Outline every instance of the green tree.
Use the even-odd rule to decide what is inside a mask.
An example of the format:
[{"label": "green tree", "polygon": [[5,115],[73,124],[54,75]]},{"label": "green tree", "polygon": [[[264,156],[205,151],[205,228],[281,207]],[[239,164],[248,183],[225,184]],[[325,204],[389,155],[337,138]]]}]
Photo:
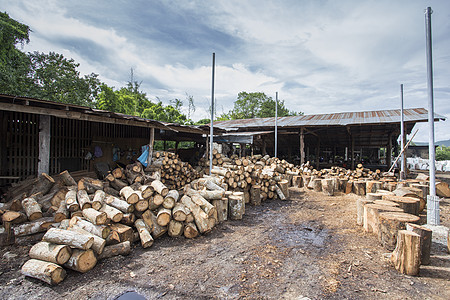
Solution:
[{"label": "green tree", "polygon": [[186,93],[186,97],[188,102],[188,119],[191,119],[191,113],[194,113],[196,109],[194,102],[194,100],[193,96]]},{"label": "green tree", "polygon": [[15,95],[26,95],[30,85],[32,84],[28,77],[30,61],[26,54],[15,47],[20,45],[22,46],[29,42],[29,38],[30,28],[26,25],[16,21],[10,17],[7,13],[0,12],[0,89],[3,93]]},{"label": "green tree", "polygon": [[436,148],[436,160],[440,161],[445,160],[450,160],[450,147],[440,146]]}]

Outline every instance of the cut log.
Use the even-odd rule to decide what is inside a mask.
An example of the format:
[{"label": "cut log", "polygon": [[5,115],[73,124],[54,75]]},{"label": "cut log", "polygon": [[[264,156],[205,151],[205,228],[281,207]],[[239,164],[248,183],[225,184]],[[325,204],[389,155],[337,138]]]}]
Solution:
[{"label": "cut log", "polygon": [[337,179],[338,183],[338,190],[342,192],[345,192],[346,191],[346,187],[348,182],[348,179],[346,178],[339,178]]},{"label": "cut log", "polygon": [[200,190],[199,193],[202,197],[208,200],[218,200],[222,199],[224,195],[224,191],[222,190]]},{"label": "cut log", "polygon": [[164,197],[168,194],[169,190],[160,180],[153,180],[151,183],[151,185],[157,193],[158,193]]},{"label": "cut log", "polygon": [[120,195],[130,204],[134,204],[138,202],[140,198],[138,193],[135,192],[131,187],[127,186],[120,190]]},{"label": "cut log", "polygon": [[372,232],[377,235],[378,235],[378,217],[380,212],[390,211],[397,212],[403,212],[401,208],[391,206],[372,204],[367,204],[365,205],[364,206],[364,230],[369,233]]},{"label": "cut log", "polygon": [[152,211],[148,210],[147,211],[143,213],[142,218],[149,228],[154,239],[158,238],[164,235],[167,231],[167,227],[159,225],[156,220],[156,216]]},{"label": "cut log", "polygon": [[424,265],[429,265],[430,263],[431,246],[432,240],[432,230],[420,225],[411,223],[406,223],[406,230],[411,231],[417,234],[421,237],[420,243],[421,255],[421,264]]},{"label": "cut log", "polygon": [[140,239],[142,247],[145,248],[151,247],[154,241],[149,229],[143,220],[144,219],[139,219],[135,221],[135,226],[139,234]]},{"label": "cut log", "polygon": [[87,190],[85,191],[89,194],[91,194],[95,193],[95,191],[99,190],[103,190],[103,182],[100,180],[87,177],[84,177],[79,180],[77,186],[79,191],[80,190]]},{"label": "cut log", "polygon": [[217,219],[218,223],[221,223],[227,220],[228,218],[228,198],[224,198],[220,200],[213,200],[213,202],[212,203],[215,208],[217,212]]},{"label": "cut log", "polygon": [[118,209],[119,210],[124,213],[132,213],[134,210],[134,206],[125,201],[118,198],[114,196],[106,196],[105,200],[103,201],[107,204]]},{"label": "cut log", "polygon": [[[133,242],[133,228],[124,224],[116,223],[117,224],[112,224],[109,226],[111,230],[110,238],[116,242],[114,243],[121,243],[127,241]],[[151,230],[151,228],[148,229]]]},{"label": "cut log", "polygon": [[366,199],[371,200],[382,200],[382,198],[383,194],[381,193],[374,193],[370,192],[366,194]]},{"label": "cut log", "polygon": [[142,185],[139,189],[141,192],[143,198],[146,199],[150,198],[154,193],[154,188],[150,185]]},{"label": "cut log", "polygon": [[122,218],[121,223],[128,226],[132,226],[134,223],[136,219],[135,215],[131,213],[124,213]]},{"label": "cut log", "polygon": [[54,228],[50,228],[43,237],[43,241],[46,241],[51,243],[58,244],[67,245],[73,248],[81,249],[86,250],[92,247],[93,242],[93,238],[82,234],[77,233],[72,231]]},{"label": "cut log", "polygon": [[395,249],[391,255],[391,261],[397,271],[403,274],[414,276],[419,274],[420,260],[421,255],[420,252],[420,235],[411,231],[404,230],[400,230],[398,233],[397,244]]},{"label": "cut log", "polygon": [[93,243],[91,247],[92,250],[97,254],[101,254],[103,251],[106,244],[106,240],[98,236],[91,233],[76,225],[71,226],[67,229],[90,237],[93,238]]},{"label": "cut log", "polygon": [[173,219],[180,222],[184,222],[186,219],[186,217],[190,212],[184,204],[177,202],[172,210],[172,215]]},{"label": "cut log", "polygon": [[34,197],[27,197],[29,198],[25,198],[22,202],[22,206],[29,220],[33,221],[43,217],[42,213],[41,208]]},{"label": "cut log", "polygon": [[134,204],[135,210],[138,212],[143,212],[149,208],[149,200],[147,199],[141,198],[139,201]]},{"label": "cut log", "polygon": [[110,232],[110,228],[108,226],[102,225],[95,225],[88,221],[83,219],[80,217],[73,217],[70,221],[70,226],[76,225],[93,234],[103,238],[103,240],[107,238]]},{"label": "cut log", "polygon": [[406,213],[414,214],[415,215],[419,215],[420,207],[421,203],[420,199],[412,197],[403,197],[388,195],[383,195],[383,199],[397,203],[402,210]]},{"label": "cut log", "polygon": [[349,194],[352,193],[353,189],[353,182],[352,180],[348,180],[345,187],[345,194]]},{"label": "cut log", "polygon": [[195,204],[189,196],[185,195],[181,198],[180,202],[184,204],[192,213],[193,214],[195,223],[198,229],[202,234],[211,231],[212,227],[211,229],[208,222],[208,215],[201,209],[199,205]]},{"label": "cut log", "polygon": [[449,198],[450,196],[450,189],[448,183],[444,182],[436,182],[436,195],[442,197]]},{"label": "cut log", "polygon": [[76,187],[71,187],[67,192],[65,198],[66,207],[69,212],[74,212],[79,210],[80,208],[77,199],[77,192]]},{"label": "cut log", "polygon": [[288,199],[287,198],[286,196],[280,187],[276,184],[274,186],[275,193],[276,192],[279,199],[283,201]]},{"label": "cut log", "polygon": [[79,205],[80,209],[83,210],[88,208],[92,208],[92,204],[87,192],[85,191],[87,190],[78,190],[77,194],[77,198]]},{"label": "cut log", "polygon": [[54,263],[44,261],[35,259],[30,259],[23,265],[21,269],[21,273],[26,276],[38,279],[47,283],[51,285],[55,285],[63,281],[66,275],[66,271],[60,266]]},{"label": "cut log", "polygon": [[[106,214],[107,218],[108,218],[113,222],[117,223],[120,222],[123,217],[123,213],[119,210],[116,208],[107,204],[102,204],[104,205],[100,208],[100,212],[102,212]],[[103,225],[101,224],[95,224],[98,225]]]},{"label": "cut log", "polygon": [[174,204],[178,201],[179,195],[179,194],[177,190],[170,190],[166,196],[165,197],[162,206],[167,209],[171,209],[176,205]]},{"label": "cut log", "polygon": [[108,223],[108,217],[106,213],[104,212],[96,211],[96,210],[92,208],[88,208],[83,210],[82,211],[83,216],[93,224],[96,225],[104,225]]},{"label": "cut log", "polygon": [[43,173],[38,176],[38,180],[37,181],[33,186],[29,194],[30,195],[32,195],[40,192],[43,196],[44,195],[49,192],[52,187],[55,183],[55,181],[52,177],[45,173]]},{"label": "cut log", "polygon": [[394,250],[396,245],[397,239],[397,235],[398,231],[406,229],[406,223],[416,223],[421,219],[417,216],[413,215],[404,213],[396,212],[382,212],[379,214],[378,229],[378,240],[386,249],[390,251]]},{"label": "cut log", "polygon": [[126,256],[127,254],[128,256],[131,251],[131,242],[129,241],[124,241],[126,242],[119,243],[114,245],[106,246],[103,251],[96,259],[100,260],[120,255]]},{"label": "cut log", "polygon": [[396,207],[399,207],[399,204],[395,202],[387,200],[376,200],[372,203],[380,205],[384,205]]},{"label": "cut log", "polygon": [[364,196],[366,193],[366,182],[364,181],[358,180],[353,182],[353,189],[355,194],[360,196]]},{"label": "cut log", "polygon": [[67,207],[65,201],[62,201],[60,204],[59,208],[57,210],[54,215],[54,221],[56,222],[60,222],[63,220],[68,218],[69,217],[69,213],[67,209]]},{"label": "cut log", "polygon": [[107,186],[104,187],[104,191],[107,195],[111,195],[116,197],[120,197],[119,191],[114,188]]},{"label": "cut log", "polygon": [[298,188],[304,187],[303,186],[303,180],[302,176],[298,175],[294,175],[292,181],[292,186]]},{"label": "cut log", "polygon": [[187,238],[194,238],[198,236],[199,234],[198,230],[196,226],[193,222],[192,222],[185,223],[183,235]]},{"label": "cut log", "polygon": [[357,224],[361,226],[363,226],[364,222],[364,206],[373,202],[372,200],[362,198],[358,198],[356,201],[357,213]]},{"label": "cut log", "polygon": [[156,220],[158,225],[163,226],[167,226],[172,218],[172,213],[170,209],[162,208],[161,207],[158,211]]},{"label": "cut log", "polygon": [[19,224],[27,221],[27,216],[21,212],[13,211],[5,211],[2,216],[2,220],[4,224],[6,223],[15,224]]},{"label": "cut log", "polygon": [[97,262],[97,261],[96,257],[92,249],[84,250],[74,249],[72,254],[70,258],[63,266],[78,272],[84,273],[94,268]]},{"label": "cut log", "polygon": [[321,179],[319,178],[315,178],[311,180],[311,184],[310,184],[312,188],[315,192],[321,192],[322,190]]},{"label": "cut log", "polygon": [[202,196],[198,193],[198,191],[191,189],[187,189],[185,193],[188,196],[190,196],[191,200],[202,209],[206,212],[209,217],[216,217],[217,213],[215,207]]},{"label": "cut log", "polygon": [[323,193],[328,196],[333,196],[335,192],[335,186],[334,182],[332,178],[326,178],[321,180],[322,190]]},{"label": "cut log", "polygon": [[59,177],[62,183],[67,186],[74,186],[78,184],[76,182],[67,170],[65,170],[59,174]]},{"label": "cut log", "polygon": [[[261,187],[258,185],[252,185],[250,189],[250,204],[255,205],[261,205]],[[216,201],[220,201],[222,200],[218,200]]]},{"label": "cut log", "polygon": [[42,241],[33,246],[30,250],[29,253],[30,258],[50,262],[61,265],[67,262],[71,256],[72,252],[71,248],[66,245],[62,245],[54,244]]},{"label": "cut log", "polygon": [[34,234],[47,231],[48,228],[54,223],[55,223],[53,218],[51,217],[46,217],[48,218],[43,218],[30,222],[25,223],[18,225],[13,226],[12,229],[16,237],[21,236],[31,235]]},{"label": "cut log", "polygon": [[184,227],[183,223],[178,221],[172,220],[170,220],[168,228],[168,235],[172,237],[178,237],[184,234]]},{"label": "cut log", "polygon": [[228,201],[228,210],[229,218],[232,220],[241,220],[245,212],[245,203],[242,196],[234,194],[233,194],[229,196]]},{"label": "cut log", "polygon": [[92,208],[93,208],[96,210],[100,210],[103,205],[106,195],[106,193],[105,192],[101,190],[97,190],[94,195],[94,197],[91,203]]},{"label": "cut log", "polygon": [[112,182],[111,180],[110,183],[111,187],[117,190],[118,191],[119,191],[125,187],[129,185],[125,182],[119,179],[113,178]]}]

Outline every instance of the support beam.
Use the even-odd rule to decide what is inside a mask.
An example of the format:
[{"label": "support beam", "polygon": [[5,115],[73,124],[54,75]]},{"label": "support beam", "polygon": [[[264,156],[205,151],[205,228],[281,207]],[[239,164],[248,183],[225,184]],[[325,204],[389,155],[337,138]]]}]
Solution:
[{"label": "support beam", "polygon": [[320,154],[320,138],[318,137],[316,152],[316,169],[319,170]]},{"label": "support beam", "polygon": [[50,129],[51,123],[49,115],[39,115],[39,151],[38,172],[37,176],[42,173],[49,173],[50,159]]},{"label": "support beam", "polygon": [[386,150],[386,162],[388,169],[391,167],[392,161],[392,133],[391,131],[388,135],[388,144]]},{"label": "support beam", "polygon": [[151,128],[150,131],[149,149],[149,155],[147,159],[148,166],[149,165],[151,165],[152,161],[153,150],[154,146],[154,142],[155,128]]},{"label": "support beam", "polygon": [[354,157],[355,147],[355,140],[354,136],[351,136],[351,169],[354,170],[355,168],[355,161]]},{"label": "support beam", "polygon": [[304,140],[304,129],[305,128],[301,127],[300,132],[300,163],[301,165],[305,163],[305,157]]}]

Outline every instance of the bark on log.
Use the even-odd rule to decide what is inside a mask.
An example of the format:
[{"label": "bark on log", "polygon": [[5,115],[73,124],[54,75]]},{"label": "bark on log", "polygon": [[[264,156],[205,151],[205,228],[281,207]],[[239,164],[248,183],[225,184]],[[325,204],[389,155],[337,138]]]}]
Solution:
[{"label": "bark on log", "polygon": [[139,234],[140,239],[142,247],[145,248],[151,247],[154,241],[149,229],[145,223],[143,219],[139,219],[135,221],[135,226]]},{"label": "bark on log", "polygon": [[142,218],[149,228],[154,239],[158,238],[164,235],[167,231],[167,227],[159,225],[156,220],[156,216],[152,211],[148,210],[147,211],[143,213]]},{"label": "bark on log", "polygon": [[374,201],[367,199],[359,198],[356,200],[357,214],[357,224],[361,226],[363,226],[364,222],[364,206],[373,202]]},{"label": "bark on log", "polygon": [[105,192],[101,190],[97,190],[94,195],[94,197],[91,204],[93,209],[98,210],[100,210],[103,205],[106,195],[106,193]]},{"label": "bark on log", "polygon": [[229,196],[228,201],[228,210],[229,218],[232,220],[241,220],[245,212],[245,203],[242,196],[234,194]]},{"label": "bark on log", "polygon": [[168,209],[172,209],[175,205],[175,204],[178,200],[179,196],[179,194],[177,190],[170,190],[167,195],[166,195],[162,204],[164,208]]},{"label": "bark on log", "polygon": [[321,180],[322,190],[323,193],[328,196],[333,196],[335,192],[335,186],[334,182],[332,178],[326,178]]},{"label": "bark on log", "polygon": [[196,191],[191,189],[187,189],[185,193],[186,195],[190,197],[192,201],[202,209],[208,216],[209,217],[215,217],[217,216],[217,212],[214,206]]},{"label": "bark on log", "polygon": [[345,194],[350,194],[353,190],[353,182],[352,180],[348,180],[345,187]]},{"label": "bark on log", "polygon": [[33,221],[43,217],[42,213],[41,208],[34,197],[27,197],[29,198],[25,198],[22,202],[22,206],[29,220]]},{"label": "bark on log", "polygon": [[72,231],[54,228],[50,228],[43,237],[43,241],[45,241],[56,244],[60,244],[67,245],[73,248],[81,249],[85,250],[90,249],[94,241],[92,237],[80,234]]},{"label": "bark on log", "polygon": [[65,198],[66,207],[69,212],[72,212],[77,211],[80,209],[79,206],[77,199],[77,192],[76,187],[71,187],[67,192]]},{"label": "bark on log", "polygon": [[340,178],[336,179],[338,180],[338,190],[342,192],[345,192],[346,191],[346,187],[348,182],[348,179],[346,178]]},{"label": "bark on log", "polygon": [[283,194],[285,197],[285,199],[282,199],[278,193],[277,191],[277,193],[281,200],[285,200],[289,198],[289,189],[288,191],[289,185],[289,181],[284,179],[280,181],[279,181],[277,185],[281,190]]},{"label": "bark on log", "polygon": [[154,188],[150,185],[142,185],[139,189],[141,192],[143,198],[146,199],[150,198],[154,193]]},{"label": "bark on log", "polygon": [[65,201],[61,202],[59,207],[57,211],[55,212],[54,217],[54,221],[56,222],[60,222],[63,220],[68,218],[69,217],[69,213],[67,209],[67,207]]},{"label": "bark on log", "polygon": [[106,246],[103,251],[98,257],[97,259],[100,260],[120,255],[126,256],[127,254],[128,256],[131,251],[131,242],[129,241],[124,241],[126,242],[119,243],[114,245]]},{"label": "bark on log", "polygon": [[298,175],[294,175],[292,181],[292,186],[298,188],[304,187],[303,186],[303,180],[302,176]]},{"label": "bark on log", "polygon": [[59,174],[59,177],[62,183],[67,186],[73,186],[78,184],[76,182],[67,170],[65,170]]},{"label": "bark on log", "polygon": [[387,200],[376,200],[372,203],[380,205],[384,205],[396,207],[399,207],[399,204],[395,202]]},{"label": "bark on log", "polygon": [[132,213],[134,210],[134,206],[125,201],[118,198],[114,196],[107,196],[104,201],[107,204],[118,209],[119,210],[124,213]]},{"label": "bark on log", "polygon": [[61,265],[67,262],[71,256],[72,252],[71,248],[66,245],[61,245],[49,243],[49,242],[42,241],[32,246],[29,252],[30,258],[49,262]]},{"label": "bark on log", "polygon": [[156,220],[158,225],[163,226],[167,226],[172,218],[172,211],[169,209],[164,208],[160,208],[157,213],[157,217]]},{"label": "bark on log", "polygon": [[[123,213],[119,210],[107,204],[102,204],[104,205],[100,208],[100,212],[102,212],[106,214],[107,218],[109,218],[112,222],[116,223],[120,222],[123,217]],[[100,225],[102,224],[98,224],[96,225]]]},{"label": "bark on log", "polygon": [[187,222],[189,223],[185,223],[184,227],[184,231],[183,233],[186,238],[194,238],[198,236],[199,234],[198,230],[196,226],[193,222]]},{"label": "bark on log", "polygon": [[119,191],[114,188],[107,186],[105,188],[104,186],[104,191],[107,195],[111,195],[116,197],[120,197]]},{"label": "bark on log", "polygon": [[56,264],[49,262],[39,260],[35,259],[30,259],[23,265],[21,269],[21,273],[26,276],[38,279],[47,283],[51,285],[55,285],[63,281],[66,275],[66,271],[60,266]]},{"label": "bark on log", "polygon": [[311,182],[312,189],[316,192],[321,192],[322,190],[321,179],[319,178],[316,178],[312,179],[312,184]]},{"label": "bark on log", "polygon": [[366,194],[366,182],[364,181],[354,181],[353,184],[354,192],[356,195],[363,196]]},{"label": "bark on log", "polygon": [[220,190],[210,190],[212,191],[206,190],[200,190],[198,193],[204,198],[208,200],[218,200],[222,199],[224,195],[224,191]]},{"label": "bark on log", "polygon": [[369,233],[373,232],[374,234],[378,235],[378,217],[380,212],[390,211],[397,212],[403,212],[401,208],[383,205],[370,204],[366,204],[365,206],[364,204],[364,230]]},{"label": "bark on log", "polygon": [[261,187],[258,185],[252,185],[250,189],[250,203],[253,205],[261,205]]},{"label": "bark on log", "polygon": [[185,195],[181,198],[180,202],[184,204],[192,213],[194,217],[195,223],[198,229],[202,234],[211,231],[212,228],[209,227],[208,219],[208,215],[201,209],[199,205],[195,204],[189,196]]},{"label": "bark on log", "polygon": [[172,215],[173,219],[180,222],[184,222],[186,219],[186,217],[190,212],[184,204],[177,202],[172,210]]},{"label": "bark on log", "polygon": [[420,241],[421,257],[421,264],[424,265],[429,265],[430,263],[431,246],[432,240],[432,230],[420,225],[411,223],[406,223],[406,230],[411,231],[417,234],[421,237]]},{"label": "bark on log", "polygon": [[226,221],[228,217],[228,198],[224,198],[220,200],[213,200],[213,202],[212,203],[215,208],[217,212],[217,219],[218,223],[220,223]]},{"label": "bark on log", "polygon": [[101,254],[103,251],[106,244],[106,240],[98,236],[91,233],[76,225],[71,226],[67,229],[93,238],[93,243],[91,247],[92,250],[97,254]]},{"label": "bark on log", "polygon": [[43,218],[30,222],[25,223],[12,227],[13,232],[16,237],[30,235],[35,234],[40,232],[44,232],[54,223],[55,223],[53,218],[49,217],[47,218]]},{"label": "bark on log", "polygon": [[55,183],[55,181],[52,177],[45,173],[43,173],[38,176],[38,180],[37,181],[33,186],[29,194],[30,195],[40,192],[44,195],[49,192],[52,187]]},{"label": "bark on log", "polygon": [[97,262],[97,261],[96,257],[92,249],[84,250],[74,249],[72,254],[70,258],[64,265],[64,267],[83,273],[84,273],[94,268]]},{"label": "bark on log", "polygon": [[93,234],[103,238],[103,240],[107,238],[110,232],[110,228],[108,226],[102,225],[95,225],[92,223],[79,217],[73,217],[70,221],[70,226],[76,225]]},{"label": "bark on log", "polygon": [[127,186],[120,190],[120,195],[130,204],[134,204],[138,202],[140,197],[139,196],[131,187]]},{"label": "bark on log", "polygon": [[78,182],[78,186],[77,184],[78,190],[87,190],[85,191],[89,194],[91,194],[95,193],[95,191],[99,190],[103,190],[103,182],[100,180],[87,177],[82,177]]},{"label": "bark on log", "polygon": [[402,210],[406,213],[414,214],[415,215],[419,215],[420,207],[420,199],[411,197],[403,197],[388,195],[383,195],[383,200],[386,200],[391,201],[397,203]]},{"label": "bark on log", "polygon": [[164,197],[168,194],[169,190],[160,180],[155,180],[151,182],[151,186],[153,187],[155,191]]},{"label": "bark on log", "polygon": [[417,216],[409,214],[397,212],[382,212],[379,214],[378,231],[378,240],[386,249],[390,251],[394,250],[396,245],[397,239],[397,235],[398,231],[406,229],[406,223],[416,223],[421,219]]},{"label": "bark on log", "polygon": [[128,226],[132,226],[134,223],[136,219],[135,215],[132,213],[124,213],[122,218],[121,223]]},{"label": "bark on log", "polygon": [[79,204],[80,210],[83,210],[88,208],[92,208],[92,204],[87,192],[85,191],[87,190],[78,190],[77,195],[77,199]]},{"label": "bark on log", "polygon": [[420,235],[411,231],[403,230],[399,230],[398,235],[397,244],[395,249],[391,255],[391,261],[397,271],[403,274],[414,276],[419,274],[420,260]]},{"label": "bark on log", "polygon": [[[116,223],[117,224],[112,224],[109,226],[111,230],[110,238],[116,242],[114,243],[121,243],[127,241],[133,242],[133,228],[124,224]],[[148,229],[151,230],[151,228]]]},{"label": "bark on log", "polygon": [[182,222],[177,221],[173,220],[170,220],[168,228],[168,235],[172,237],[178,237],[182,235],[183,235],[184,230],[184,226]]},{"label": "bark on log", "polygon": [[89,208],[82,210],[82,212],[83,216],[93,224],[96,225],[104,225],[108,223],[108,217],[106,213],[97,211],[95,209],[91,208]]}]

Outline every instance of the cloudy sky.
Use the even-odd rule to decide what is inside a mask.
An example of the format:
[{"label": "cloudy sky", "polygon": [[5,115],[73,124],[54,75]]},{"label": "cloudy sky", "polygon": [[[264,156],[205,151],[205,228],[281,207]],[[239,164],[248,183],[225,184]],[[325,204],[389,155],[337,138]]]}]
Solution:
[{"label": "cloudy sky", "polygon": [[[427,107],[427,89],[424,8],[432,6],[435,112],[450,118],[450,1],[442,0],[388,0],[364,1],[288,0],[284,1],[236,0],[213,1],[97,0],[58,1],[54,0],[0,0],[0,9],[9,13],[10,17],[28,25],[32,30],[30,43],[24,47],[25,51],[58,52],[80,63],[81,74],[97,73],[102,81],[117,88],[123,87],[130,78],[130,67],[134,70],[135,80],[142,81],[142,88],[152,101],[159,97],[166,105],[173,98],[186,99],[186,93],[194,97],[196,109],[193,119],[207,118],[211,94],[211,74],[212,52],[216,53],[216,89],[217,115],[230,110],[239,92],[263,92],[274,98],[276,90],[289,109],[311,114],[400,108],[400,84],[404,83],[404,102],[406,108]],[[450,120],[436,124],[436,140],[450,139]],[[420,125],[415,141],[428,141],[428,126]]]}]

